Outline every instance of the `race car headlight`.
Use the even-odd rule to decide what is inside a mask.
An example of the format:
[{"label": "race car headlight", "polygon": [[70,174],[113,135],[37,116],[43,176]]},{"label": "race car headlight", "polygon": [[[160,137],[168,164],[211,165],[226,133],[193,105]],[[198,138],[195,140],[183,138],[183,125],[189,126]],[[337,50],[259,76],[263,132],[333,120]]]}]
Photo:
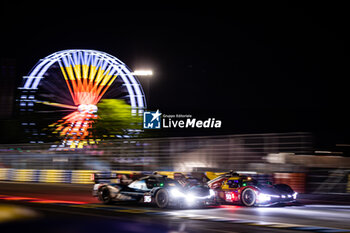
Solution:
[{"label": "race car headlight", "polygon": [[215,191],[211,189],[209,190],[210,196],[208,197],[212,197],[215,196]]},{"label": "race car headlight", "polygon": [[297,192],[294,192],[292,196],[293,196],[293,199],[296,199],[298,194]]},{"label": "race car headlight", "polygon": [[171,196],[175,198],[180,197],[184,197],[185,196],[182,192],[175,188],[173,189],[171,189],[170,194],[171,192]]},{"label": "race car headlight", "polygon": [[194,200],[195,202],[196,197],[190,193],[190,195],[189,193],[186,197],[186,200],[187,204],[191,205],[192,203],[193,205]]},{"label": "race car headlight", "polygon": [[262,193],[261,193],[259,195],[258,193],[258,198],[259,202],[262,202],[260,203],[270,201],[271,199],[270,195]]}]

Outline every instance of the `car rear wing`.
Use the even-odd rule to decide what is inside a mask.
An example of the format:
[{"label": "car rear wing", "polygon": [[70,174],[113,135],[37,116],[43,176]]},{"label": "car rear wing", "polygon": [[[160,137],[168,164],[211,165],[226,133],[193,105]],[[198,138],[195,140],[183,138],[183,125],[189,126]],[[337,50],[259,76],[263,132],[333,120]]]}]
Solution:
[{"label": "car rear wing", "polygon": [[141,172],[132,172],[126,171],[128,172],[108,172],[92,173],[90,178],[95,184],[102,183],[109,183],[124,184],[128,184],[135,180],[144,176]]}]

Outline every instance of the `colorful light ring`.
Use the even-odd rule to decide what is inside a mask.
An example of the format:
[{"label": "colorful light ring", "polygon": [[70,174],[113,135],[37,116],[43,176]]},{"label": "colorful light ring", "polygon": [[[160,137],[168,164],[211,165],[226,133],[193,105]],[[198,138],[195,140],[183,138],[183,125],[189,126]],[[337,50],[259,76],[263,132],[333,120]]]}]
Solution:
[{"label": "colorful light ring", "polygon": [[[125,64],[117,58],[106,53],[94,50],[64,50],[52,54],[40,60],[33,68],[28,76],[24,77],[24,85],[19,89],[26,90],[36,90],[40,89],[40,83],[42,79],[50,80],[49,68],[58,63],[69,92],[68,96],[72,98],[74,105],[68,105],[65,103],[53,103],[49,101],[43,101],[36,99],[35,103],[74,110],[71,113],[49,126],[55,128],[54,133],[63,137],[63,144],[72,148],[81,148],[89,142],[89,129],[93,120],[99,118],[96,114],[97,108],[96,106],[101,99],[117,78],[120,78],[127,91],[126,100],[131,106],[132,114],[142,114],[146,107],[146,103],[144,93],[140,84]],[[56,82],[53,78],[51,82]]]},{"label": "colorful light ring", "polygon": [[26,79],[22,89],[37,89],[40,82],[49,68],[56,62],[60,65],[61,70],[66,81],[72,97],[75,104],[96,104],[102,97],[109,87],[117,77],[120,77],[127,89],[131,107],[145,109],[146,105],[145,97],[141,86],[137,79],[132,74],[132,73],[124,63],[115,57],[106,53],[94,50],[64,50],[52,54],[40,60],[33,68]]}]

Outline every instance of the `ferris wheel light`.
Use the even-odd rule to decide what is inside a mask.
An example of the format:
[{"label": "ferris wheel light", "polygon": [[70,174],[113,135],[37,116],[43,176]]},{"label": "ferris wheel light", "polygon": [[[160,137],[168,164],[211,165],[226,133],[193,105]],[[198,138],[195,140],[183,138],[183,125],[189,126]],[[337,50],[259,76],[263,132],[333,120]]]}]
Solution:
[{"label": "ferris wheel light", "polygon": [[93,113],[97,112],[98,109],[96,105],[88,104],[82,104],[78,106],[78,111],[84,113]]},{"label": "ferris wheel light", "polygon": [[[146,108],[146,99],[141,85],[136,76],[149,76],[153,75],[152,70],[137,70],[133,72],[121,61],[115,57],[101,51],[81,49],[71,49],[56,52],[40,60],[33,68],[28,75],[23,77],[24,84],[18,89],[23,89],[24,94],[20,96],[20,106],[25,106],[34,107],[34,104],[43,104],[42,108],[47,108],[48,111],[57,111],[56,107],[66,108],[65,111],[75,111],[64,116],[55,123],[51,123],[50,127],[55,127],[53,133],[63,138],[63,145],[58,146],[61,148],[67,147],[67,144],[71,148],[81,148],[85,141],[87,145],[87,140],[91,133],[88,129],[93,128],[92,124],[93,120],[98,118],[98,109],[97,104],[104,98],[118,98],[125,99],[126,103],[131,105],[131,115],[143,114],[143,109]],[[57,74],[66,84],[66,89],[58,90],[53,90],[51,83],[56,81]],[[50,92],[50,97],[46,98],[43,93]],[[88,142],[92,144],[98,143],[98,139]],[[39,100],[43,95],[45,100]],[[31,107],[27,111],[34,111]],[[60,71],[56,70],[58,66]],[[27,94],[32,92],[36,94]],[[118,94],[121,90],[122,94]],[[61,112],[57,117],[61,116]]]},{"label": "ferris wheel light", "polygon": [[[153,75],[152,71],[132,73],[126,66],[124,63],[117,58],[104,52],[93,50],[82,50],[73,49],[69,50],[63,50],[52,54],[40,60],[28,75],[24,79],[24,85],[18,89],[31,89],[36,90],[40,85],[41,81],[49,69],[54,63],[58,63],[66,80],[68,81],[67,86],[74,83],[75,87],[71,87],[70,93],[76,105],[92,101],[87,101],[86,98],[94,99],[93,104],[96,104],[100,100],[107,90],[108,88],[99,91],[99,93],[90,93],[93,94],[99,94],[97,99],[95,96],[87,96],[82,93],[76,93],[87,88],[84,82],[78,82],[82,78],[89,81],[95,80],[97,76],[102,79],[101,82],[105,87],[109,87],[117,76],[119,77],[126,86],[130,104],[134,108],[145,108],[146,106],[145,99],[137,79],[132,76],[134,75],[147,76]],[[81,66],[86,67],[92,66],[100,69],[99,73],[92,68],[83,68],[82,70],[77,67]],[[109,74],[103,76],[104,72]]]},{"label": "ferris wheel light", "polygon": [[131,75],[142,76],[151,76],[153,75],[153,71],[151,70],[136,70],[130,74],[133,74]]}]

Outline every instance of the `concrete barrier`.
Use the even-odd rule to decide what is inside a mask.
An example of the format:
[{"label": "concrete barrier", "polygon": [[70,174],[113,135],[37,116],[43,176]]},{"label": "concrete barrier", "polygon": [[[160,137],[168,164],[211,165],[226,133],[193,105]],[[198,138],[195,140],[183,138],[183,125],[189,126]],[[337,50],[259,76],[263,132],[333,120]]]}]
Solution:
[{"label": "concrete barrier", "polygon": [[97,173],[102,174],[106,177],[114,176],[119,173],[122,174],[133,174],[146,175],[146,172],[134,171],[113,171],[105,172],[107,171],[85,170],[63,170],[47,169],[43,170],[29,169],[20,169],[4,168],[0,168],[0,181],[7,181],[30,182],[57,183],[62,183],[85,184],[93,184],[92,175],[93,173]]},{"label": "concrete barrier", "polygon": [[12,180],[16,181],[29,182],[33,182],[37,181],[35,179],[34,173],[35,175],[35,170],[31,169],[17,169],[16,172],[14,172],[12,176]]},{"label": "concrete barrier", "polygon": [[92,184],[95,182],[92,179],[92,174],[97,172],[99,171],[89,170],[73,170],[72,173],[71,183],[78,184]]},{"label": "concrete barrier", "polygon": [[13,170],[9,168],[0,168],[0,180],[11,180],[9,176],[10,170]]}]

